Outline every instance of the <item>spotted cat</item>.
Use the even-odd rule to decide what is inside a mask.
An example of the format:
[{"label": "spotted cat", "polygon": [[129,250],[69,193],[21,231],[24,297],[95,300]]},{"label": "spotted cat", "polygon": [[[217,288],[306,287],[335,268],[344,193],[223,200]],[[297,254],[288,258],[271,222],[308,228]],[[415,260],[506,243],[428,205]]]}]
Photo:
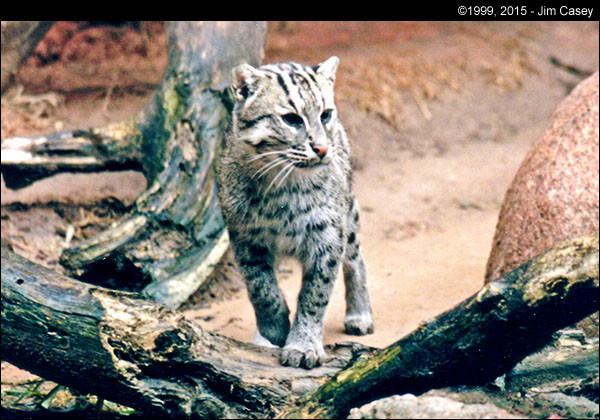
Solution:
[{"label": "spotted cat", "polygon": [[[352,189],[352,173],[349,143],[339,118],[334,99],[335,74],[339,61],[337,57],[332,57],[317,66],[310,67],[291,62],[266,65],[256,68],[244,63],[233,70],[231,90],[234,100],[231,121],[217,165],[218,196],[238,266],[245,279],[249,296],[255,311],[258,330],[254,341],[283,347],[280,360],[283,365],[312,368],[323,363],[325,356],[322,342],[324,317],[334,283],[341,267],[344,275],[346,295],[345,331],[350,334],[360,335],[373,333],[373,321],[366,281],[366,272],[358,236],[359,210]],[[289,310],[276,279],[275,272],[278,261],[283,256],[295,256],[301,263],[303,274],[295,317],[290,329]]]}]

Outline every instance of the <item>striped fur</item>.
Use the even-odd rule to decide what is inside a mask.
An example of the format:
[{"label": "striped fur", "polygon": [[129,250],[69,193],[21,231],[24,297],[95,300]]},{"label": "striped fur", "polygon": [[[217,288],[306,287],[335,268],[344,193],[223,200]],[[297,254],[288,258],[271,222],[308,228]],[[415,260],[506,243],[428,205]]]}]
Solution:
[{"label": "striped fur", "polygon": [[[230,126],[217,165],[218,195],[238,265],[246,281],[249,297],[254,307],[257,321],[257,342],[268,342],[282,347],[281,362],[286,365],[310,368],[321,364],[325,356],[322,344],[323,320],[334,282],[340,270],[344,273],[347,306],[345,322],[346,332],[353,334],[366,334],[374,331],[366,280],[366,273],[358,236],[358,207],[352,191],[352,175],[349,143],[338,116],[334,100],[334,85],[338,59],[332,57],[317,66],[309,67],[294,63],[271,64],[256,68],[244,64],[233,69],[231,90],[235,99]],[[303,266],[302,289],[298,298],[298,307],[292,326],[289,320],[289,311],[274,274],[277,263],[282,256],[295,256]]]}]

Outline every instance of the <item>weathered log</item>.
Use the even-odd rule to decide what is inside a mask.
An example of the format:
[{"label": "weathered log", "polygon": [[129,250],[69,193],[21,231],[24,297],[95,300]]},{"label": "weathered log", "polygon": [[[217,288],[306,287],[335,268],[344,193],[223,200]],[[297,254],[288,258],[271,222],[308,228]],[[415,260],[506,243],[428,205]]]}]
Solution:
[{"label": "weathered log", "polygon": [[45,378],[137,409],[146,414],[172,418],[185,417],[271,417],[281,410],[293,395],[300,395],[321,385],[352,358],[351,346],[338,346],[333,352],[331,360],[320,368],[308,371],[280,366],[276,350],[243,343],[205,331],[178,313],[151,301],[143,299],[133,293],[114,291],[74,280],[26,260],[2,247],[2,358]]},{"label": "weathered log", "polygon": [[132,210],[112,227],[94,237],[76,244],[63,252],[59,262],[72,274],[91,282],[99,282],[110,273],[133,284],[144,284],[144,294],[171,307],[176,307],[188,298],[208,276],[227,248],[228,237],[216,198],[212,163],[216,148],[221,141],[229,113],[227,98],[223,93],[233,67],[242,62],[260,65],[267,24],[252,22],[176,22],[168,25],[168,63],[163,80],[152,98],[141,112],[129,120],[94,129],[66,131],[45,136],[6,139],[2,141],[2,171],[8,188],[19,188],[41,178],[63,171],[80,172],[122,169],[140,169],[147,179],[148,187],[137,199]]},{"label": "weathered log", "polygon": [[524,357],[550,342],[553,332],[598,309],[598,238],[597,234],[568,242],[552,249],[493,282],[452,309],[423,324],[416,330],[389,347],[379,350],[349,346],[337,346],[328,350],[330,358],[324,366],[311,370],[280,367],[276,350],[257,347],[204,331],[182,316],[158,304],[140,299],[134,294],[109,290],[76,281],[36,265],[6,250],[2,249],[2,339],[3,359],[54,381],[139,409],[143,412],[169,417],[184,416],[212,416],[338,418],[347,414],[349,409],[374,399],[397,393],[420,393],[432,388],[464,384],[484,384],[507,372]]},{"label": "weathered log", "polygon": [[65,130],[45,135],[7,138],[2,141],[2,171],[6,186],[11,189],[19,189],[27,186],[41,179],[63,172],[98,172],[106,170],[142,170],[138,151],[135,146],[134,120],[112,125],[106,128],[83,130]]},{"label": "weathered log", "polygon": [[536,351],[551,341],[552,333],[573,323],[598,310],[598,266],[599,262],[598,233],[594,235],[564,243],[540,255],[483,287],[478,293],[462,302],[454,308],[421,325],[414,331],[390,346],[377,352],[364,360],[360,360],[341,372],[317,390],[298,408],[285,414],[290,418],[342,418],[352,406],[359,406],[377,398],[393,394],[418,393],[434,388],[457,385],[482,385],[507,372],[526,356]]}]

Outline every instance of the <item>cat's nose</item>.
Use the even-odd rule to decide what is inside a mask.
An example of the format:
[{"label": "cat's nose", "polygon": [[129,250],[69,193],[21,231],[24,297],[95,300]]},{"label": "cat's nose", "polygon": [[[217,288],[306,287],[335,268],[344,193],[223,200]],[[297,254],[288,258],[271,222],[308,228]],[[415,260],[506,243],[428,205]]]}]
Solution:
[{"label": "cat's nose", "polygon": [[311,147],[314,152],[316,153],[319,158],[324,158],[327,154],[328,150],[328,146],[326,145],[312,145]]}]

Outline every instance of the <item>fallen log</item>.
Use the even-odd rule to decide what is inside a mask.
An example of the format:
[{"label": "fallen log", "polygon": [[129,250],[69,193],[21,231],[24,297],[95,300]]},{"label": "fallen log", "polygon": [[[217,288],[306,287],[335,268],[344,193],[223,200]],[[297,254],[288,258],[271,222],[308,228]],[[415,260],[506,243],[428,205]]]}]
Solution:
[{"label": "fallen log", "polygon": [[290,396],[312,390],[322,384],[352,358],[351,346],[340,346],[334,350],[330,361],[320,368],[309,371],[280,366],[277,351],[237,341],[205,331],[180,314],[154,302],[144,299],[133,293],[113,291],[74,280],[31,262],[2,247],[2,359],[43,377],[88,393],[135,408],[148,415],[173,418],[184,417],[271,417],[281,410]]},{"label": "fallen log", "polygon": [[598,310],[598,251],[598,233],[564,243],[542,254],[486,285],[477,293],[450,310],[422,324],[414,331],[395,343],[342,371],[315,392],[296,409],[285,414],[289,418],[339,418],[347,415],[349,408],[362,405],[377,398],[394,394],[421,393],[433,388],[461,385],[482,385],[509,371],[522,359],[550,342],[552,333],[573,323]]},{"label": "fallen log", "polygon": [[485,286],[479,292],[448,311],[427,322],[391,346],[377,350],[352,345],[328,348],[328,361],[318,369],[306,370],[279,366],[278,351],[243,343],[205,331],[179,314],[159,304],[139,298],[136,294],[114,291],[80,282],[34,264],[4,248],[2,252],[2,341],[3,359],[48,379],[136,408],[143,413],[171,417],[262,417],[341,418],[352,408],[374,399],[398,393],[421,393],[433,388],[464,384],[484,384],[507,372],[524,357],[551,341],[552,333],[598,310],[598,234],[568,242],[550,250]]}]

